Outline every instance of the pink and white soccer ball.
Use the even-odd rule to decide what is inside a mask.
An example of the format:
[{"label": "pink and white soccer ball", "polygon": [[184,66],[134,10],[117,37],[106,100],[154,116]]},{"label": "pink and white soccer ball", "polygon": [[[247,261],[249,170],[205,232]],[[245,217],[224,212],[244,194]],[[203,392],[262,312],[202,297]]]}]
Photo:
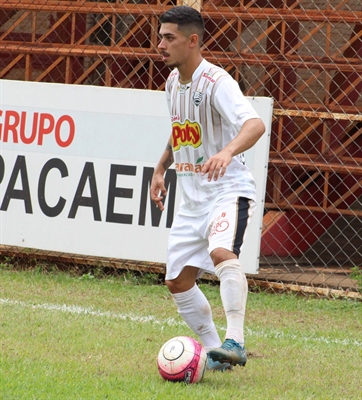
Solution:
[{"label": "pink and white soccer ball", "polygon": [[207,359],[207,355],[205,350],[201,344],[193,338],[185,336],[178,336],[167,341],[160,349],[157,360],[159,372],[163,379],[169,381],[191,383],[197,383],[201,381],[204,375]]}]

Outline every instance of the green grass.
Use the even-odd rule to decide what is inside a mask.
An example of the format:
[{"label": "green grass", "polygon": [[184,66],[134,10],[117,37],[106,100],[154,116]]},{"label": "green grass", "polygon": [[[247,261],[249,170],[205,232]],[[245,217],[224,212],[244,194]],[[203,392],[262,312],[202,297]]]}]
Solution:
[{"label": "green grass", "polygon": [[356,266],[352,268],[351,278],[356,280],[357,282],[357,284],[360,290],[362,290],[362,268],[357,266]]},{"label": "green grass", "polygon": [[[156,359],[160,347],[168,339],[177,335],[193,335],[178,316],[172,300],[164,285],[153,285],[151,277],[141,280],[130,274],[115,278],[98,279],[86,274],[81,278],[61,273],[44,274],[38,269],[20,272],[5,268],[0,270],[0,339],[1,353],[0,376],[0,398],[5,400],[122,399],[301,399],[360,399],[362,391],[362,302],[347,300],[330,300],[261,293],[249,293],[246,323],[246,335],[249,358],[246,368],[236,368],[230,373],[207,373],[199,385],[173,384],[162,380],[157,372]],[[225,324],[218,286],[202,284],[201,288],[210,300],[216,324],[222,338],[225,331]]]}]

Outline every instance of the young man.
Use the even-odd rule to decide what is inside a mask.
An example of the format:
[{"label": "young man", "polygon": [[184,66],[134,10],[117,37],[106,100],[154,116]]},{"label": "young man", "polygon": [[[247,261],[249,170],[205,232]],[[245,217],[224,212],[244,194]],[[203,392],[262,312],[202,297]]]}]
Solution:
[{"label": "young man", "polygon": [[[249,169],[244,165],[242,153],[254,145],[264,132],[264,124],[240,91],[238,84],[227,72],[203,59],[200,49],[204,33],[204,23],[200,13],[189,6],[178,6],[167,11],[161,17],[159,50],[166,65],[173,69],[166,82],[166,96],[171,116],[172,132],[164,152],[155,169],[151,185],[151,198],[160,209],[164,209],[163,200],[167,193],[164,184],[164,172],[175,162],[178,182],[182,190],[182,199],[179,210],[174,220],[169,239],[166,278],[166,284],[176,304],[179,313],[203,344],[208,354],[207,369],[224,371],[234,365],[245,365],[247,360],[244,344],[244,319],[248,288],[246,278],[238,260],[246,229],[255,207],[255,183]],[[223,345],[215,328],[209,302],[196,284],[196,280],[205,272],[215,273],[220,281],[220,291],[227,322],[226,338]]]}]

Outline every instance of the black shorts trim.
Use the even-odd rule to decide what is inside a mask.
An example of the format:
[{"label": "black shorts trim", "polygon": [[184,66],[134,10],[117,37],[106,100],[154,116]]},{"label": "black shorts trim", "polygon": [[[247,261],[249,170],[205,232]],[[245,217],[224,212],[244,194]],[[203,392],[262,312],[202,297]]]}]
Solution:
[{"label": "black shorts trim", "polygon": [[243,244],[244,238],[245,233],[248,222],[249,217],[250,199],[243,197],[239,197],[237,201],[236,226],[235,234],[233,243],[233,247],[232,252],[237,256],[239,256],[242,244]]}]

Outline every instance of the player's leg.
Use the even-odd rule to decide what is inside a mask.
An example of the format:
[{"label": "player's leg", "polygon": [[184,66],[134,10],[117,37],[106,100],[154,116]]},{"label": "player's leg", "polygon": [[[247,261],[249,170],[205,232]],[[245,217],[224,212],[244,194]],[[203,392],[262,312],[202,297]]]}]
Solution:
[{"label": "player's leg", "polygon": [[204,294],[197,285],[196,280],[200,269],[190,266],[186,266],[175,280],[166,280],[166,284],[176,304],[178,312],[194,333],[198,335],[205,348],[206,351],[216,346],[221,346],[221,341],[215,327],[212,316],[212,311],[209,303]]},{"label": "player's leg", "polygon": [[[247,360],[244,342],[244,324],[248,287],[246,277],[237,258],[238,258],[242,244],[244,239],[247,226],[255,207],[255,203],[242,198],[237,200],[237,202],[233,201],[233,205],[227,205],[228,200],[221,202],[221,208],[215,209],[216,217],[210,231],[210,243],[211,257],[215,266],[215,272],[220,281],[220,292],[225,312],[227,323],[227,329],[225,337],[225,341],[221,347],[212,349],[209,353],[211,358],[216,361],[225,362],[229,362],[233,365],[245,365]],[[220,215],[218,209],[222,211]]]},{"label": "player's leg", "polygon": [[[177,307],[178,312],[186,323],[199,338],[203,345],[207,354],[210,349],[221,345],[221,341],[217,332],[212,316],[212,311],[209,303],[203,292],[199,288],[196,283],[199,269],[191,266],[186,266],[175,280],[166,280],[166,284],[170,292]],[[218,361],[213,361],[208,355],[207,366],[207,370],[224,371],[231,368],[230,364],[226,363],[221,363]]]},{"label": "player's leg", "polygon": [[244,323],[248,289],[247,279],[238,259],[233,257],[234,253],[227,254],[225,249],[215,249],[218,250],[222,250],[225,255],[224,260],[216,264],[215,268],[215,272],[220,281],[220,292],[226,316],[227,322],[226,338],[233,339],[239,343],[244,345]]},{"label": "player's leg", "polygon": [[227,328],[225,336],[225,340],[221,347],[210,350],[210,356],[213,360],[221,362],[228,362],[233,365],[239,365],[244,366],[247,361],[244,339],[244,324],[248,287],[246,278],[237,259],[228,259],[216,266],[216,273],[220,281],[220,293],[222,300],[226,317],[227,324]]},{"label": "player's leg", "polygon": [[[178,312],[194,333],[198,335],[206,351],[210,349],[221,345],[221,341],[218,334],[212,317],[212,313],[210,305],[207,299],[195,282],[204,269],[212,271],[213,266],[205,245],[197,232],[194,225],[180,217],[176,216],[169,238],[168,259],[166,270],[166,284],[170,292],[177,307]],[[230,368],[230,364],[225,365],[208,359],[208,369],[219,370],[223,371]],[[193,266],[191,265],[202,265],[203,269]]]}]

